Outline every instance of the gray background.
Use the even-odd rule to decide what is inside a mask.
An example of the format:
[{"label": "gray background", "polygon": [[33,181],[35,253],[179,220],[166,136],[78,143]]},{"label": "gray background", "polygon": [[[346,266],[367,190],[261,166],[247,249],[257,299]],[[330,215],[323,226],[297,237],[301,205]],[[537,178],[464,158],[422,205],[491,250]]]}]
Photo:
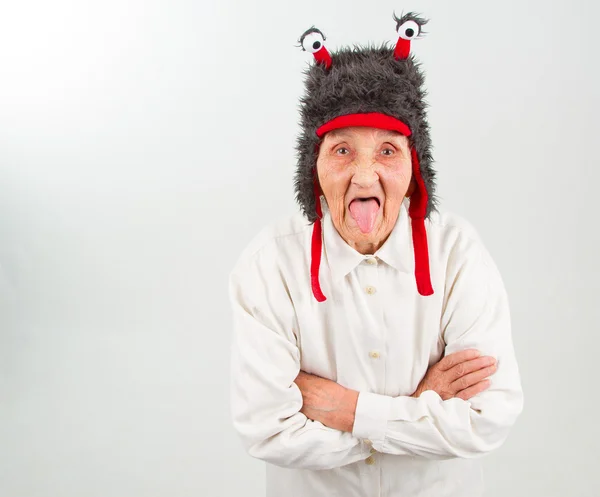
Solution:
[{"label": "gray background", "polygon": [[428,36],[412,46],[426,69],[433,140],[442,208],[465,216],[478,230],[502,272],[511,301],[514,339],[526,395],[525,410],[504,447],[484,459],[489,496],[598,496],[597,311],[598,284],[598,205],[592,192],[598,183],[599,47],[597,28],[600,9],[594,2],[366,2],[362,0],[282,2],[144,0],[89,2],[59,0],[52,2],[2,2],[0,13],[0,495],[6,497],[263,496],[264,464],[246,455],[230,425],[227,388],[231,328],[226,289],[227,274],[244,245],[266,223],[296,211],[292,182],[302,72],[312,57],[294,46],[299,35],[313,23],[325,32],[330,50],[345,44],[396,41],[392,11],[418,10],[431,18]]}]

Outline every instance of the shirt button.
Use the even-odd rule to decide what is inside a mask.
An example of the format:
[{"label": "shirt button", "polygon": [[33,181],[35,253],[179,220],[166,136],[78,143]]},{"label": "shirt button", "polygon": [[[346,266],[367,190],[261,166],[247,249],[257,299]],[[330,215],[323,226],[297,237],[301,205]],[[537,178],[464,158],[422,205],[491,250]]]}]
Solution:
[{"label": "shirt button", "polygon": [[376,290],[375,287],[371,286],[367,286],[365,289],[366,293],[370,295],[371,295],[375,294]]},{"label": "shirt button", "polygon": [[369,356],[374,359],[378,359],[380,356],[379,352],[375,351],[371,351],[370,353],[369,351]]},{"label": "shirt button", "polygon": [[371,455],[372,454],[373,454],[377,452],[376,449],[372,448],[370,450]]},{"label": "shirt button", "polygon": [[371,445],[372,443],[372,441],[368,439],[364,439],[363,442],[368,445]]},{"label": "shirt button", "polygon": [[367,264],[372,265],[377,265],[377,260],[374,258],[367,258],[366,261]]},{"label": "shirt button", "polygon": [[373,456],[370,456],[364,460],[367,465],[371,465],[375,464],[375,458]]}]

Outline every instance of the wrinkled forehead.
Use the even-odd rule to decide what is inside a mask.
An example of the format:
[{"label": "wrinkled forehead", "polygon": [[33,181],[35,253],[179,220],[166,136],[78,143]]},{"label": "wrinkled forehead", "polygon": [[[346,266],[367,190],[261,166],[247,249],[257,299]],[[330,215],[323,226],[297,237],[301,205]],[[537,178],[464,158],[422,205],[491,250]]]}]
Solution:
[{"label": "wrinkled forehead", "polygon": [[352,127],[337,128],[326,133],[323,139],[329,141],[343,139],[351,139],[357,137],[373,136],[379,139],[400,140],[402,141],[407,140],[406,136],[399,132],[394,130],[383,129],[372,127],[364,127],[354,126]]}]

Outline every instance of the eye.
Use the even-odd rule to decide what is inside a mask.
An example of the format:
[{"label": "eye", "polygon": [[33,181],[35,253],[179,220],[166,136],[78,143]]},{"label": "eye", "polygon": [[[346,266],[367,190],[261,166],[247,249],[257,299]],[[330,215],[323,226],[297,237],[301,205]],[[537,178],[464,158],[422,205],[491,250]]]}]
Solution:
[{"label": "eye", "polygon": [[302,46],[304,50],[313,54],[319,51],[323,46],[324,38],[319,32],[313,32],[306,35],[302,41]]},{"label": "eye", "polygon": [[[347,155],[349,152],[347,148],[345,147],[338,147],[340,148],[336,149],[336,154],[339,155]],[[345,151],[341,153],[340,153],[341,151]]]},{"label": "eye", "polygon": [[396,148],[394,144],[387,142],[389,143],[385,143],[381,146],[383,147],[380,153],[385,156],[391,156],[395,154],[397,149]]},{"label": "eye", "polygon": [[417,37],[420,33],[420,27],[418,23],[412,20],[407,20],[402,24],[398,27],[397,31],[400,38],[407,40],[411,40]]}]

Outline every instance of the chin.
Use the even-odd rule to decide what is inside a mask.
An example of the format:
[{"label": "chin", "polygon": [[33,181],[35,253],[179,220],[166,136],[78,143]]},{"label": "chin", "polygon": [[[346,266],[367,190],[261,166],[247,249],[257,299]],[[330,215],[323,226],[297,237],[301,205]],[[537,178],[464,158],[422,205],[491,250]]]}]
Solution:
[{"label": "chin", "polygon": [[375,223],[372,230],[368,232],[363,233],[359,227],[349,215],[350,221],[346,225],[348,232],[351,234],[355,241],[363,243],[368,243],[375,242],[379,239],[384,226],[383,219],[378,219]]}]

